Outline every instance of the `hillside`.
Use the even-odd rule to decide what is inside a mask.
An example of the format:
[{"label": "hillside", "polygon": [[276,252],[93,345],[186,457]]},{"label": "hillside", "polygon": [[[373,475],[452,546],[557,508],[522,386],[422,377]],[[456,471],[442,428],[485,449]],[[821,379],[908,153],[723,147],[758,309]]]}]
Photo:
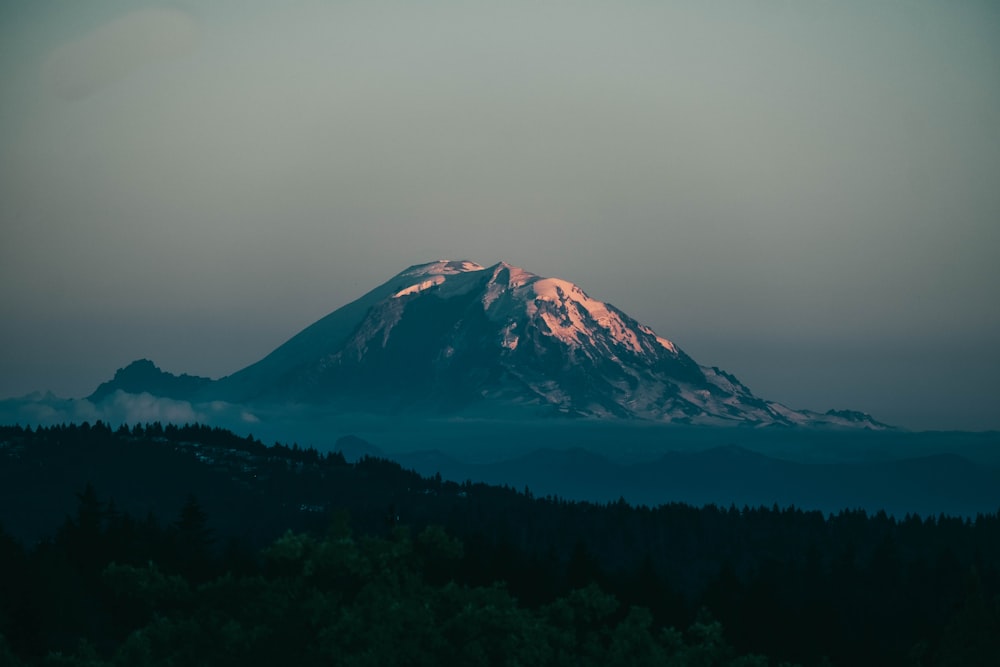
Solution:
[{"label": "hillside", "polygon": [[[462,562],[436,575],[470,587],[502,581],[511,594],[529,607],[548,604],[578,587],[594,582],[625,605],[647,607],[656,626],[689,627],[704,606],[721,622],[734,649],[815,665],[826,655],[836,664],[902,664],[918,650],[936,665],[961,646],[987,652],[1000,627],[1000,619],[986,602],[1000,594],[1000,516],[985,513],[972,521],[944,517],[896,519],[847,510],[831,515],[778,507],[695,507],[677,504],[656,507],[572,502],[505,487],[419,476],[387,460],[365,458],[350,464],[342,456],[282,445],[269,446],[213,428],[152,424],[114,431],[98,423],[27,431],[18,427],[0,428],[0,526],[30,548],[35,560],[76,533],[81,521],[96,522],[91,558],[101,562],[159,562],[166,573],[194,570],[211,577],[230,569],[251,572],[262,565],[249,554],[291,529],[324,533],[347,516],[356,535],[389,536],[402,525],[414,534],[436,524],[462,542]],[[192,562],[176,544],[176,530],[203,515],[198,543],[212,547]],[[20,591],[26,566],[7,546],[1,584],[6,591]],[[7,625],[20,617],[7,605],[1,617]],[[36,541],[44,535],[55,536],[55,542]]]}]

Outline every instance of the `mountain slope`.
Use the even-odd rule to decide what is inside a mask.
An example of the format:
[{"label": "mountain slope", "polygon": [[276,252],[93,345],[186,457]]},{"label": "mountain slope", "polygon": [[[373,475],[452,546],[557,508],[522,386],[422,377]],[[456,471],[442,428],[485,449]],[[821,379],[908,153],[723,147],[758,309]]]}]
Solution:
[{"label": "mountain slope", "polygon": [[259,404],[314,404],[341,411],[489,415],[510,411],[601,418],[636,418],[695,424],[809,425],[879,428],[883,426],[861,413],[832,411],[824,415],[794,410],[757,397],[736,378],[714,367],[701,366],[674,344],[611,305],[594,299],[572,282],[540,276],[502,262],[488,267],[465,261],[441,261],[412,266],[356,300],[311,325],[258,362],[230,376],[198,387],[193,398]]}]

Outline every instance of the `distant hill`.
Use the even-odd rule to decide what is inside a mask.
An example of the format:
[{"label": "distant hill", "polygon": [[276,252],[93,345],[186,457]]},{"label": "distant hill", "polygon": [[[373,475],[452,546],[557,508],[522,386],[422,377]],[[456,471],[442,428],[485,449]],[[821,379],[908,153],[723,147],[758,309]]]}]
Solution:
[{"label": "distant hill", "polygon": [[903,518],[906,514],[971,516],[1000,509],[1000,471],[948,454],[903,459],[837,464],[804,464],[768,457],[734,445],[701,451],[669,452],[652,461],[624,465],[582,448],[560,450],[542,449],[508,460],[486,464],[463,463],[442,453],[419,452],[396,455],[397,460],[425,475],[439,471],[450,479],[468,479],[531,489],[538,495],[556,495],[572,500],[614,501],[621,497],[631,503],[653,506],[674,501],[702,505],[711,503],[726,506],[794,506],[831,513],[847,508],[860,508],[871,512],[884,511]]},{"label": "distant hill", "polygon": [[103,383],[87,398],[94,402],[98,402],[118,391],[135,394],[146,393],[161,397],[182,400],[187,400],[196,396],[198,392],[211,385],[212,379],[184,374],[179,376],[163,371],[148,359],[141,359],[133,362],[126,367],[118,370],[110,381]]}]

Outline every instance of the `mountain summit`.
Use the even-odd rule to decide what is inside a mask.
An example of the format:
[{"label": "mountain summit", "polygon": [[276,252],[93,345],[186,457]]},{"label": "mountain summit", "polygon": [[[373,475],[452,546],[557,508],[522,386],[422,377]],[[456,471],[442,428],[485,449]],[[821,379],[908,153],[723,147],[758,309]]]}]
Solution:
[{"label": "mountain summit", "polygon": [[[438,261],[409,267],[370,292],[311,325],[258,362],[234,374],[211,383],[192,386],[191,398],[257,404],[319,404],[346,411],[492,415],[524,412],[600,418],[635,418],[696,424],[819,425],[879,428],[883,426],[862,413],[797,411],[757,397],[736,378],[715,367],[701,366],[673,343],[611,305],[592,298],[573,282],[540,276],[503,262],[487,267],[468,261]],[[114,389],[114,381],[101,386],[102,394]]]}]

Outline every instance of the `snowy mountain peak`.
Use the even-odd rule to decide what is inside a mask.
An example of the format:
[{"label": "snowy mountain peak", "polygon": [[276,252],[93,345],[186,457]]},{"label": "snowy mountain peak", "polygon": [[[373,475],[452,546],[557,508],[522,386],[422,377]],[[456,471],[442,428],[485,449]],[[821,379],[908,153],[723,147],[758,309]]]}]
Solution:
[{"label": "snowy mountain peak", "polygon": [[593,298],[572,281],[540,276],[502,261],[488,267],[466,260],[439,260],[410,267],[356,300],[312,324],[260,361],[220,381],[183,385],[201,399],[253,403],[321,403],[330,409],[382,412],[417,411],[451,414],[557,414],[597,418],[635,418],[696,424],[835,426],[849,428],[881,428],[866,415],[842,412],[823,414],[795,410],[757,397],[735,377],[714,367],[701,366],[674,344],[612,305]]},{"label": "snowy mountain peak", "polygon": [[489,268],[492,276],[491,282],[503,282],[509,287],[518,287],[539,278],[537,275],[520,268],[501,261]]},{"label": "snowy mountain peak", "polygon": [[441,275],[445,276],[458,274],[473,271],[483,271],[484,267],[476,263],[466,260],[439,260],[431,262],[411,266],[396,276],[399,278]]}]

